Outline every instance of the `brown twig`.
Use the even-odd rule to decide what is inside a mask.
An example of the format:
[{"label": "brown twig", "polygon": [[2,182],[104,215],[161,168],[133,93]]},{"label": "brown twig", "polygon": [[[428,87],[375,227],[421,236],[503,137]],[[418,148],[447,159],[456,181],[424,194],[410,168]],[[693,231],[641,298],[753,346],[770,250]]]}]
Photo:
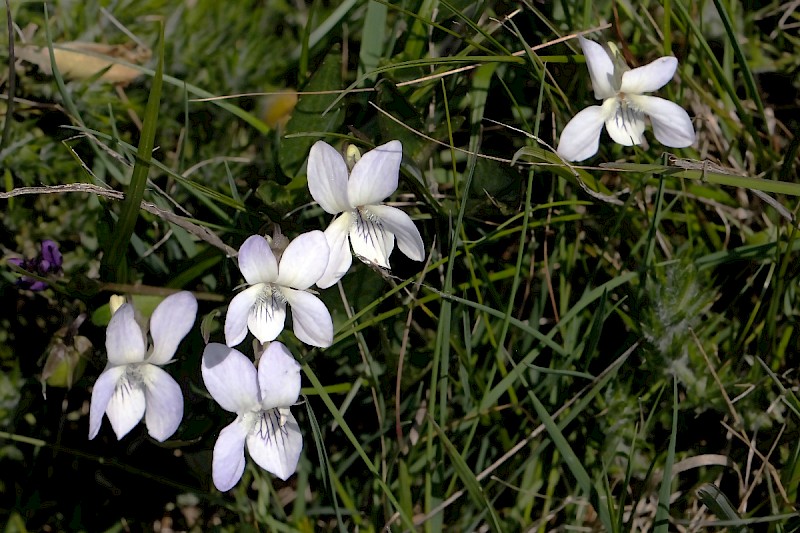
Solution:
[{"label": "brown twig", "polygon": [[[166,296],[185,290],[183,289],[161,287],[137,284],[104,283],[99,286],[101,291],[111,292],[123,294],[134,294],[156,296]],[[214,293],[199,291],[191,291],[194,296],[199,300],[223,302],[227,299],[224,295]]]},{"label": "brown twig", "polygon": [[[176,225],[193,235],[225,252],[227,256],[235,258],[238,254],[237,250],[227,245],[215,234],[207,228],[199,225],[186,218],[169,211],[160,208],[149,202],[141,201],[140,208],[168,222]],[[122,200],[126,197],[123,192],[91,184],[79,183],[36,187],[19,187],[7,192],[0,192],[0,199],[6,199],[18,196],[44,194],[72,193],[78,192],[89,193],[116,200]]]}]

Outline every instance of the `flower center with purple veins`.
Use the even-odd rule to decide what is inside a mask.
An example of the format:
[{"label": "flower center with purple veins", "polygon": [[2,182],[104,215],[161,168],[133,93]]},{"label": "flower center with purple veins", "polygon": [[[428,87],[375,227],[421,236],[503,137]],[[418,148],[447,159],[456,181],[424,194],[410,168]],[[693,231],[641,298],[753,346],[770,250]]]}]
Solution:
[{"label": "flower center with purple veins", "polygon": [[125,365],[126,367],[121,379],[117,382],[116,390],[122,392],[123,396],[131,393],[132,391],[141,389],[145,383],[140,369],[141,363],[130,363]]},{"label": "flower center with purple veins", "polygon": [[281,413],[279,407],[259,412],[259,417],[256,424],[256,433],[264,442],[269,442],[272,438],[280,435],[282,440],[289,433],[285,426],[286,422],[286,417]]},{"label": "flower center with purple veins", "polygon": [[272,438],[280,436],[283,440],[288,434],[288,429],[286,426],[287,417],[283,414],[284,408],[273,408],[265,410],[261,409],[255,410],[242,414],[241,422],[247,429],[247,435],[255,435],[265,442],[270,442]]},{"label": "flower center with purple veins", "polygon": [[264,314],[267,319],[272,319],[274,315],[275,310],[286,304],[287,300],[283,294],[277,286],[271,283],[264,283],[262,289],[258,294],[252,312],[258,315]]},{"label": "flower center with purple veins", "polygon": [[370,243],[376,247],[381,247],[384,237],[385,231],[379,217],[361,205],[360,207],[350,213],[353,217],[356,231],[359,235],[363,236],[365,241]]},{"label": "flower center with purple veins", "polygon": [[644,119],[644,115],[633,103],[625,99],[625,93],[618,93],[617,100],[618,104],[614,119],[617,125],[623,130],[631,134],[634,141],[638,144],[640,141],[639,135],[634,131],[629,130],[628,126]]}]

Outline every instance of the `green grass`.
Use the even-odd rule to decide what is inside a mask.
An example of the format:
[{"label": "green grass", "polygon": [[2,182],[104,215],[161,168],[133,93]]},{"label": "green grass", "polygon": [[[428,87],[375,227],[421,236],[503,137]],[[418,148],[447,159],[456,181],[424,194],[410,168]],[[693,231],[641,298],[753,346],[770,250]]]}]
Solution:
[{"label": "green grass", "polygon": [[[0,91],[0,95],[1,245],[4,256],[33,257],[42,238],[60,242],[65,272],[40,294],[17,288],[18,270],[4,268],[0,281],[0,519],[7,531],[124,531],[168,527],[188,531],[613,531],[795,531],[800,470],[800,403],[797,399],[800,303],[797,230],[800,109],[798,14],[785,2],[744,5],[726,0],[643,2],[465,2],[453,0],[231,3],[123,0],[114,2],[10,2],[11,19],[18,28],[39,25],[30,42],[0,47]],[[320,138],[338,147],[351,142],[363,151],[397,138],[404,143],[400,187],[392,199],[420,228],[428,256],[419,264],[394,251],[390,273],[356,262],[339,287],[318,291],[334,317],[334,345],[324,350],[305,347],[287,327],[280,336],[303,366],[303,406],[293,408],[306,442],[296,475],[282,483],[249,460],[242,481],[224,494],[211,483],[211,453],[218,431],[233,419],[209,397],[198,370],[205,341],[221,342],[226,307],[242,280],[231,253],[252,233],[271,235],[276,224],[288,236],[326,227],[331,218],[313,203],[305,180],[309,148]],[[197,323],[167,369],[184,389],[184,422],[168,442],[155,443],[140,424],[119,443],[105,422],[96,440],[86,440],[91,388],[105,365],[105,328],[110,294],[159,295],[174,289],[194,290],[201,302]],[[657,95],[680,104],[692,118],[698,140],[689,148],[664,148],[648,130],[646,145],[623,148],[603,133],[598,154],[581,164],[567,164],[552,151],[571,116],[596,102],[576,34],[617,44],[634,68],[669,53],[680,60],[676,75]],[[42,46],[49,57],[72,41],[151,47],[150,59],[132,66],[142,74],[126,87],[114,87],[98,78],[74,79],[18,59],[25,46]],[[71,389],[39,383],[46,358],[61,350],[76,352],[87,364],[70,367]],[[286,125],[269,125],[266,93],[300,92]],[[90,317],[74,331],[62,330],[83,315]]]}]

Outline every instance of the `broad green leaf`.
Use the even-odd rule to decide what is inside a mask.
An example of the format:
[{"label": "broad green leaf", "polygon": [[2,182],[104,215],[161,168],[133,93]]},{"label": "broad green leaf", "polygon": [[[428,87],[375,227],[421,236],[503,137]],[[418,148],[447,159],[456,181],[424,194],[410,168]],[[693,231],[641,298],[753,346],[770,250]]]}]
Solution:
[{"label": "broad green leaf", "polygon": [[[336,98],[337,94],[303,94],[299,99],[285,130],[286,135],[303,133],[309,136],[300,136],[284,137],[280,144],[279,160],[281,168],[287,176],[294,178],[301,170],[311,147],[325,133],[336,131],[345,119],[341,103],[335,107],[328,109]],[[338,45],[327,54],[302,91],[309,93],[337,90],[341,88],[341,53]]]}]

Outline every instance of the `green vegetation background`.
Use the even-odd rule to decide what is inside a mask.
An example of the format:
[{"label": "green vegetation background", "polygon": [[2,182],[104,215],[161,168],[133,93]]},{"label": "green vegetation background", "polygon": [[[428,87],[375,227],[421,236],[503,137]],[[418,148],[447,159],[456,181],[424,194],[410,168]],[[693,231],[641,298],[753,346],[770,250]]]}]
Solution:
[{"label": "green vegetation background", "polygon": [[[692,531],[705,529],[795,531],[800,463],[798,383],[800,294],[796,231],[800,14],[796,3],[668,0],[663,2],[273,1],[212,2],[185,0],[56,1],[49,3],[9,1],[11,19],[30,42],[15,31],[15,65],[5,44],[0,77],[2,204],[0,242],[4,256],[34,256],[41,239],[55,239],[64,253],[64,273],[43,293],[21,291],[13,268],[3,268],[0,286],[0,513],[6,531],[221,531],[525,530]],[[221,495],[210,482],[211,450],[218,431],[232,419],[208,397],[198,371],[205,337],[219,342],[226,303],[242,280],[222,244],[235,248],[251,233],[271,233],[276,223],[288,235],[325,227],[329,220],[306,192],[304,162],[310,145],[321,138],[341,146],[345,140],[365,149],[395,138],[403,142],[405,157],[396,201],[415,218],[431,255],[423,266],[394,254],[391,275],[360,265],[322,296],[335,316],[336,344],[322,352],[301,345],[288,330],[281,336],[304,365],[304,403],[294,408],[306,439],[298,473],[284,484],[250,464],[236,489]],[[106,424],[96,440],[87,441],[90,388],[104,366],[104,329],[109,295],[127,292],[145,309],[168,289],[192,289],[201,301],[197,327],[182,344],[170,371],[185,391],[184,422],[170,441],[158,445],[139,426],[118,443]],[[595,101],[576,39],[557,40],[590,29],[592,39],[617,43],[633,67],[670,53],[680,60],[676,78],[658,93],[687,109],[699,135],[694,147],[671,152],[696,164],[686,171],[648,134],[649,146],[622,148],[603,136],[599,153],[584,167],[569,167],[552,153],[558,133],[576,112]],[[142,75],[119,89],[100,79],[49,75],[23,53],[74,41],[123,45],[140,54]],[[43,191],[10,197],[21,188],[88,184],[132,194],[141,185],[144,200],[182,219],[137,209],[126,239],[122,202],[100,193]],[[303,91],[285,127],[268,124],[280,104],[259,92]],[[46,361],[54,353],[70,361],[44,390],[40,380]],[[145,110],[160,75],[154,73],[159,54],[164,56],[160,106]],[[150,172],[136,152],[154,140]],[[778,212],[752,190],[772,194],[786,209]],[[199,238],[201,226],[221,239]],[[211,102],[203,97],[250,94]]]}]

